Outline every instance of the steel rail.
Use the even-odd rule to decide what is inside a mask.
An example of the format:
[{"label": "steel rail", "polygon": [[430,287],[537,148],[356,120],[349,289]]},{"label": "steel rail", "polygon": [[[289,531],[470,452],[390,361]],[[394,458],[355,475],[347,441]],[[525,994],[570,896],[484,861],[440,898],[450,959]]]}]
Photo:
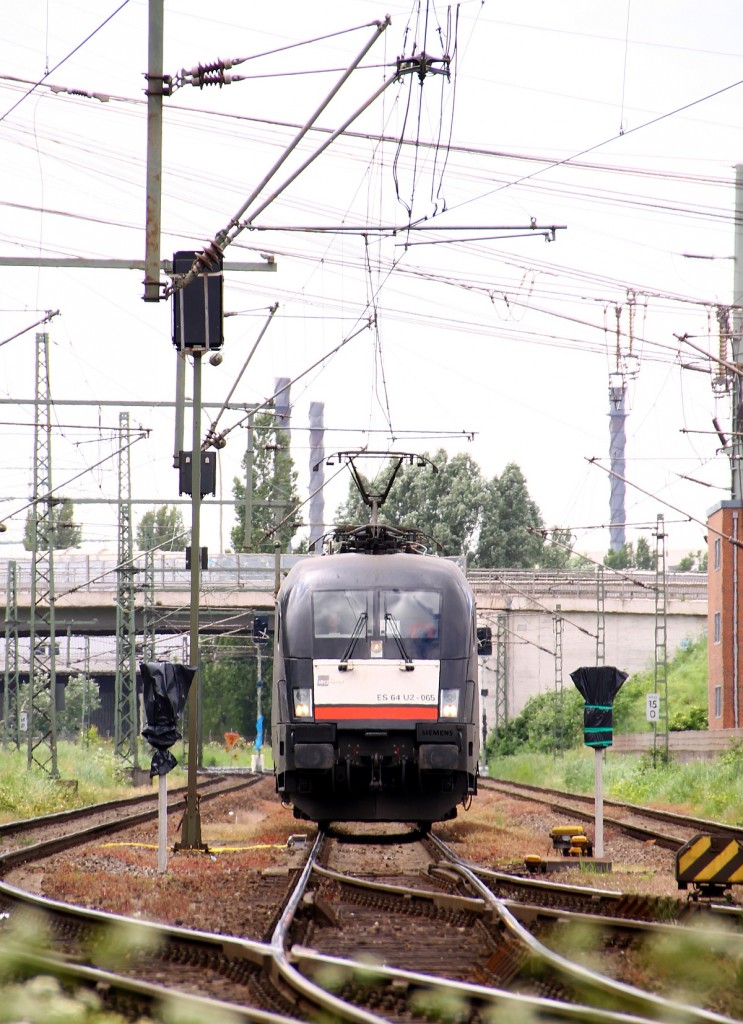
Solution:
[{"label": "steel rail", "polygon": [[[0,837],[17,832],[27,832],[92,816],[98,813],[104,813],[108,810],[115,811],[150,801],[157,801],[157,792],[148,794],[126,797],[110,801],[106,801],[24,819],[18,819],[0,824]],[[186,785],[168,790],[168,797],[183,796],[187,790]],[[210,787],[217,785],[224,780],[218,777],[203,781],[202,785]]]},{"label": "steel rail", "polygon": [[[700,817],[675,812],[604,797],[604,806],[626,811],[664,822],[702,831],[743,839],[743,827]],[[483,777],[479,781],[486,788],[510,788],[534,794],[575,800],[581,803],[593,803],[594,799],[593,795],[583,794],[573,794],[555,789],[526,783]]]},{"label": "steel rail", "polygon": [[293,947],[290,957],[286,950],[289,931],[317,863],[322,848],[327,838],[327,832],[320,828],[299,879],[275,928],[271,941],[274,969],[278,978],[282,978],[290,984],[291,988],[299,992],[314,1004],[328,1011],[340,1020],[362,1024],[382,1024],[384,1018],[352,1006],[337,997],[302,974],[291,961],[294,957]]},{"label": "steel rail", "polygon": [[717,1024],[730,1024],[731,1018],[697,1007],[684,1005],[605,976],[568,960],[544,946],[520,922],[507,906],[490,891],[467,864],[439,838],[431,833],[430,838],[436,847],[446,856],[450,863],[461,875],[497,912],[504,926],[532,952],[534,956],[546,964],[561,977],[584,990],[593,991],[605,997],[611,996],[641,1012],[653,1020],[662,1020],[667,1024],[678,1023],[713,1022]]},{"label": "steel rail", "polygon": [[[158,816],[159,808],[155,802],[155,806],[147,810],[124,816],[112,821],[99,822],[95,825],[0,854],[0,879],[10,870],[31,860],[39,859],[87,842],[107,833],[113,833],[152,820]],[[259,781],[260,775],[254,779],[228,787],[202,794],[201,799],[205,801],[255,785]],[[183,800],[177,800],[168,804],[168,809],[178,809]],[[44,821],[47,826],[55,822]],[[18,831],[18,826],[24,823],[15,823]],[[35,822],[39,819],[28,819]],[[56,817],[52,815],[46,818]]]},{"label": "steel rail", "polygon": [[[267,944],[228,936],[168,926],[74,905],[34,894],[0,881],[0,896],[6,904],[17,909],[37,910],[63,920],[87,924],[91,922],[106,929],[117,924],[123,928],[136,928],[161,940],[196,946],[206,945],[225,956],[247,960],[255,966],[266,969],[273,952]],[[205,997],[186,996],[176,990],[158,986],[121,975],[75,963],[66,956],[59,957],[49,954],[42,956],[28,951],[7,941],[6,935],[2,948],[30,967],[37,965],[56,975],[65,975],[85,983],[103,981],[125,991],[148,994],[157,999],[183,999],[187,1004],[194,999],[194,1008],[208,1008],[237,1016],[240,1020],[283,1024],[291,1019],[284,1016]]]},{"label": "steel rail", "polygon": [[[535,787],[521,791],[517,783],[512,788],[510,783],[493,783],[490,788],[549,806],[553,810],[586,821],[595,821],[595,810],[585,810],[563,803],[551,797],[549,791],[545,791],[544,795],[539,795]],[[642,840],[652,840],[662,847],[674,851],[678,850],[687,840],[645,826],[604,815],[603,820],[604,825],[614,828],[623,833]],[[590,799],[583,795],[574,798],[580,803],[586,803]],[[574,799],[573,794],[559,793],[561,798]],[[685,827],[694,828],[694,823],[690,820]],[[620,805],[629,809],[627,805]]]}]

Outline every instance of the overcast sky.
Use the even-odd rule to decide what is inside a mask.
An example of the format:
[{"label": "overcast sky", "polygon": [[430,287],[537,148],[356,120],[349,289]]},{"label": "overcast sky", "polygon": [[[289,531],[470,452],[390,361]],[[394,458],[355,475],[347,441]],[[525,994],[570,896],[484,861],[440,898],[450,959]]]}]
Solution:
[{"label": "overcast sky", "polygon": [[[605,552],[609,543],[609,476],[588,459],[609,463],[608,383],[623,379],[627,387],[627,540],[649,537],[658,512],[665,516],[671,553],[702,548],[706,510],[729,495],[730,469],[711,420],[730,428],[730,403],[712,361],[676,338],[687,334],[702,351],[719,354],[717,307],[733,301],[734,164],[743,156],[741,34],[743,11],[737,2],[631,1],[478,0],[455,7],[351,0],[279,0],[272,4],[165,0],[165,70],[171,74],[219,59],[250,58],[231,70],[247,80],[220,88],[179,88],[165,101],[162,256],[200,247],[230,220],[374,33],[371,23],[389,14],[392,20],[309,134],[266,190],[270,193],[393,74],[397,56],[452,54],[451,78],[407,76],[384,91],[341,138],[273,202],[227,250],[226,259],[260,261],[259,252],[275,254],[277,273],[227,274],[224,363],[204,368],[204,400],[224,401],[275,302],[280,306],[233,398],[251,404],[270,398],[276,376],[298,377],[363,325],[375,321],[292,387],[292,447],[303,495],[308,485],[308,403],[324,401],[327,450],[352,447],[469,453],[489,477],[516,461],[547,524],[572,528],[580,551]],[[0,257],[144,258],[147,2],[31,0],[6,20],[0,67]],[[60,312],[48,325],[53,399],[173,402],[176,385],[169,302],[144,304],[140,272],[0,267],[0,343],[0,363],[1,430],[1,554],[18,554],[32,481],[35,324],[49,309]],[[71,499],[108,498],[111,505],[76,505],[88,551],[115,550],[119,409],[95,405],[54,407],[53,484]],[[164,503],[178,498],[172,408],[131,406],[131,424],[147,432],[131,449],[133,497]],[[245,431],[235,426],[220,457],[221,494],[227,499],[245,447]],[[212,552],[228,545],[233,512],[204,509],[204,541]],[[347,491],[346,476],[328,485],[327,520]],[[564,225],[551,243],[527,229],[533,218],[539,226]],[[404,231],[411,217],[436,231]],[[220,427],[234,426],[240,415],[225,412]],[[380,236],[380,224],[404,229]]]}]

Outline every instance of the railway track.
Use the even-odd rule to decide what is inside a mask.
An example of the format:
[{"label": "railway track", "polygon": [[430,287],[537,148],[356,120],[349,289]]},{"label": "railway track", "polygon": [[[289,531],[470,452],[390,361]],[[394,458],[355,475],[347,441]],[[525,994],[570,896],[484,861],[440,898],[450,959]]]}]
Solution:
[{"label": "railway track", "polygon": [[[336,990],[355,1005],[391,1020],[406,1020],[424,1013],[442,1014],[442,1007],[458,1006],[456,1020],[481,1020],[496,1012],[512,1014],[514,1019],[594,1021],[620,1019],[725,1020],[714,1011],[679,1005],[569,960],[535,935],[536,929],[546,933],[565,913],[553,916],[548,925],[535,914],[527,924],[445,845],[431,836],[421,840],[420,872],[412,872],[409,853],[394,885],[378,865],[365,877],[352,876],[318,864],[303,903],[304,912],[291,936],[293,960],[314,978],[332,978]],[[648,935],[656,925],[606,917],[601,922],[605,934],[612,934],[609,951],[620,934],[625,955],[629,944],[626,933]],[[387,843],[370,847],[372,864],[383,865]],[[549,938],[554,946],[564,945],[558,931]]]},{"label": "railway track", "polygon": [[[158,816],[158,795],[155,793],[92,805],[28,819],[22,819],[0,825],[0,878],[19,864],[53,854],[105,835],[111,834],[152,820]],[[222,778],[217,776],[202,780],[199,787],[201,801],[208,801],[222,795],[239,792],[257,784],[260,776]],[[179,787],[170,791],[168,797],[168,811],[182,808],[187,788]]]},{"label": "railway track", "polygon": [[[294,868],[283,873],[274,898],[281,903],[259,939],[141,923],[133,933],[131,920],[44,899],[4,884],[0,888],[5,943],[14,941],[12,924],[27,915],[43,913],[55,956],[17,950],[29,970],[56,970],[109,993],[113,1001],[153,1013],[172,988],[201,1020],[229,1008],[235,1019],[262,1023],[322,1019],[374,1022],[419,1019],[483,1020],[497,1011],[509,1019],[595,1021],[729,1021],[714,1010],[683,1006],[620,981],[616,950],[633,957],[647,935],[664,936],[647,907],[633,915],[628,903],[620,915],[621,894],[568,886],[560,896],[537,884],[542,896],[528,901],[514,887],[522,881],[464,863],[437,838],[390,825],[384,830],[345,828],[318,834],[312,846],[294,853]],[[578,919],[584,928],[600,916],[604,941],[599,954],[605,969],[596,971],[564,954],[566,927]],[[111,958],[111,934],[132,934],[127,949]],[[728,943],[731,959],[739,953],[736,937]]]},{"label": "railway track", "polygon": [[[743,828],[728,824],[605,798],[603,802],[605,826],[617,829],[621,833],[645,842],[651,841],[667,849],[675,851],[696,834],[709,832],[735,839],[743,840]],[[485,778],[478,782],[482,788],[548,806],[553,810],[583,821],[594,821],[594,796],[575,794],[528,784]]]}]

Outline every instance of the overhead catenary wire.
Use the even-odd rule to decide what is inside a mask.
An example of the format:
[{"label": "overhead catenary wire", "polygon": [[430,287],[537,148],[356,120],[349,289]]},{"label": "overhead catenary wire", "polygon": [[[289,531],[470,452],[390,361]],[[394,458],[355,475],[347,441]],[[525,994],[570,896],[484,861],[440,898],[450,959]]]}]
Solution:
[{"label": "overhead catenary wire", "polygon": [[45,80],[65,63],[99,32],[103,28],[129,3],[129,0],[124,0],[121,4],[76,46],[51,69],[47,68],[44,75],[27,90],[22,97],[0,116],[0,122],[4,121],[25,99],[33,93],[38,86],[42,84]]},{"label": "overhead catenary wire", "polygon": [[248,367],[260,343],[267,331],[279,306],[278,301],[269,308],[268,316],[245,360],[242,367],[236,376],[232,386],[227,395],[221,407],[211,425],[209,433],[212,439],[216,438],[217,426],[222,415],[228,406],[241,379]]},{"label": "overhead catenary wire", "polygon": [[[317,360],[310,366],[282,387],[262,403],[258,404],[254,409],[231,426],[222,431],[220,436],[224,439],[229,433],[245,424],[249,417],[274,404],[274,400],[317,367],[337,353],[347,344],[365,330],[372,326],[372,317],[369,321],[347,336],[336,346]],[[208,437],[202,444],[202,448],[209,445],[211,441]]]},{"label": "overhead catenary wire", "polygon": [[135,444],[149,435],[149,430],[139,428],[139,436],[134,438],[128,443],[123,445],[112,453],[104,457],[94,464],[87,467],[63,482],[55,485],[48,491],[27,502],[23,505],[3,517],[4,521],[12,519],[34,505],[52,500],[52,495],[91,471],[130,448]]},{"label": "overhead catenary wire", "polygon": [[[564,341],[556,337],[555,336],[554,343],[560,345],[564,344],[566,347],[571,344],[579,344],[575,335],[574,335],[573,339],[565,338]],[[554,335],[563,334],[561,333],[569,334],[569,331],[563,332],[559,330],[554,330]],[[443,325],[444,329],[451,329],[452,324],[451,322]],[[543,307],[548,307],[550,303],[541,302],[537,304]],[[482,323],[479,329],[482,330],[487,330],[487,325]],[[672,350],[669,349],[669,353],[672,359],[673,357]],[[473,327],[473,333],[479,328]],[[402,307],[403,303],[397,304]],[[471,319],[475,320],[478,318],[474,317]]]},{"label": "overhead catenary wire", "polygon": [[[390,23],[388,15],[383,21],[374,23],[376,27],[375,33],[320,104],[286,149],[264,176],[226,226],[215,235],[212,245],[219,254],[251,221],[242,222],[242,219],[308,132],[312,125],[328,106],[341,89],[365,55]],[[385,89],[395,81],[396,76],[390,76],[360,108],[326,139],[324,143],[267,198],[253,212],[252,219],[259,215],[316,159],[336,140],[365,109],[372,104]],[[197,276],[204,265],[196,259],[191,270],[177,279],[166,291],[166,296],[176,288],[184,287]]]},{"label": "overhead catenary wire", "polygon": [[555,160],[544,167],[506,183],[481,195],[454,205],[451,209],[457,209],[470,203],[486,198],[507,188],[511,188],[529,181],[535,177],[555,168],[569,164],[572,160],[596,151],[611,143],[659,123],[743,85],[743,78],[671,110],[663,113],[629,129],[589,146],[566,157]]},{"label": "overhead catenary wire", "polygon": [[712,527],[708,523],[681,509],[666,500],[651,492],[613,470],[603,465],[598,457],[585,457],[588,463],[597,467],[610,476],[616,477],[633,488],[663,505],[684,516],[687,522],[693,522],[737,547],[743,547],[743,542]]}]

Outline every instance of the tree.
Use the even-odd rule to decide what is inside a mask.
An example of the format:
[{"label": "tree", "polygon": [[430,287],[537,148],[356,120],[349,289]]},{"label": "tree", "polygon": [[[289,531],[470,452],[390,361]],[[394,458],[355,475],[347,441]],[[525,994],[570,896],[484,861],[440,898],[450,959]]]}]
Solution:
[{"label": "tree", "polygon": [[608,551],[603,560],[603,564],[611,569],[621,570],[629,568],[636,568],[646,570],[656,569],[656,557],[651,551],[647,540],[642,537],[638,541],[636,551],[632,542],[626,542],[620,549]]},{"label": "tree", "polygon": [[[55,550],[64,550],[79,547],[82,539],[82,528],[74,523],[74,513],[73,502],[69,499],[52,499],[53,505],[53,518],[52,545]],[[34,547],[33,534],[33,510],[29,510],[26,520],[24,537],[23,542],[25,550],[32,551]],[[48,533],[40,531],[37,524],[37,550],[49,550],[49,540]]]},{"label": "tree", "polygon": [[144,513],[137,527],[136,542],[138,550],[147,550],[158,548],[167,551],[184,551],[190,542],[190,531],[186,530],[180,510],[173,506],[165,504],[148,510]]},{"label": "tree", "polygon": [[[204,737],[222,742],[225,732],[232,731],[251,739],[255,736],[257,712],[257,652],[255,646],[242,638],[216,638],[202,649],[203,696],[202,715]],[[264,735],[271,736],[269,727],[271,694],[270,681],[273,675],[271,645],[266,645],[262,659],[262,711],[265,720]]]},{"label": "tree", "polygon": [[610,549],[604,557],[603,564],[607,567],[617,570],[622,570],[627,568],[634,567],[634,550],[632,542],[627,542],[618,549]]},{"label": "tree", "polygon": [[708,567],[708,555],[707,551],[698,550],[695,552],[690,552],[681,558],[676,566],[676,570],[682,572],[706,572]]},{"label": "tree", "polygon": [[[233,493],[236,504],[236,524],[231,533],[231,542],[235,551],[274,552],[276,539],[283,551],[288,551],[297,528],[294,513],[299,504],[296,482],[297,476],[290,451],[288,434],[276,426],[274,414],[267,412],[256,416],[253,430],[254,442],[252,457],[252,508],[250,533],[246,538],[245,479],[234,478]],[[247,451],[242,461],[243,471],[247,473],[249,457]],[[282,520],[286,521],[275,531],[275,525]]]},{"label": "tree", "polygon": [[575,540],[574,536],[570,530],[557,527],[553,527],[550,533],[550,543],[543,545],[539,561],[539,567],[543,569],[554,569],[561,570],[570,567],[573,560],[573,547]]},{"label": "tree", "polygon": [[[467,455],[459,453],[450,459],[442,448],[431,455],[424,453],[421,465],[403,466],[395,480],[387,500],[380,510],[379,521],[391,525],[417,529],[435,542],[441,554],[451,556],[471,554],[478,525],[485,491],[485,486],[479,466]],[[369,513],[352,479],[346,502],[336,512],[335,523],[365,524],[369,522]],[[373,483],[365,482],[377,493],[383,491],[396,462],[392,458]],[[431,468],[430,461],[436,467],[437,473]]]},{"label": "tree", "polygon": [[540,563],[544,544],[542,533],[544,525],[539,508],[529,495],[524,475],[516,463],[508,463],[500,477],[494,477],[487,485],[476,555],[477,564],[481,567],[530,568]]},{"label": "tree", "polygon": [[89,728],[91,715],[99,710],[101,706],[100,688],[96,681],[85,675],[74,675],[69,678],[65,688],[65,698],[64,709],[57,710],[57,727],[60,733],[64,733],[70,736],[77,736]]},{"label": "tree", "polygon": [[576,689],[561,691],[549,691],[529,698],[519,715],[510,719],[505,725],[489,734],[486,747],[486,759],[530,752],[553,752],[557,749],[570,749],[578,746],[583,738],[583,701]]},{"label": "tree", "polygon": [[648,570],[655,569],[656,565],[656,556],[651,552],[650,547],[646,538],[642,537],[638,539],[635,555],[635,567],[639,569]]},{"label": "tree", "polygon": [[[77,674],[69,677],[64,689],[64,707],[56,707],[56,726],[59,733],[74,737],[89,727],[91,714],[99,710],[101,706],[100,688],[98,682],[83,674]],[[49,684],[49,674],[43,673],[43,685],[40,685],[34,698],[34,707],[38,707],[47,716],[49,712],[53,689]],[[28,711],[31,702],[30,685],[27,681],[18,687],[18,703],[21,710]],[[15,708],[11,708],[11,717],[15,717]]]}]

